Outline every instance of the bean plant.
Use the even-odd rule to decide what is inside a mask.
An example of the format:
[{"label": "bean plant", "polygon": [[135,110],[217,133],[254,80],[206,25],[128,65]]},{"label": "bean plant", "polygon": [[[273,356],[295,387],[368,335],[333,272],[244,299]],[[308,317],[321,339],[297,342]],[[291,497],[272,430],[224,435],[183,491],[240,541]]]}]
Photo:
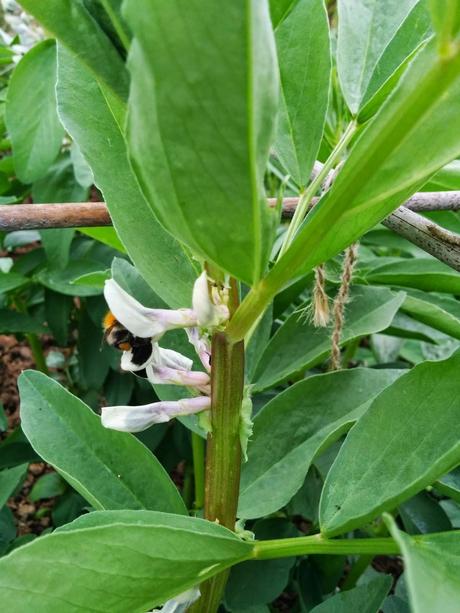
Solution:
[{"label": "bean plant", "polygon": [[[455,613],[460,607],[460,443],[460,280],[456,271],[379,224],[416,192],[458,189],[460,176],[460,3],[456,0],[226,0],[21,0],[20,4],[41,26],[46,35],[16,65],[6,95],[5,138],[12,149],[9,178],[4,202],[76,202],[88,200],[94,184],[107,204],[114,228],[57,229],[6,234],[2,246],[10,250],[39,239],[41,247],[14,259],[2,258],[0,331],[27,335],[38,369],[24,371],[19,378],[22,428],[0,446],[0,505],[23,479],[25,463],[40,457],[57,471],[60,510],[48,535],[0,547],[1,604],[5,612],[146,612],[161,606],[163,611],[264,613],[287,586],[295,595],[292,611]],[[62,355],[59,376],[43,354],[38,335],[48,332],[71,351]],[[376,555],[401,562],[398,583],[370,566]],[[444,211],[426,217],[455,233],[460,229],[458,214]],[[187,464],[181,493],[170,476],[178,456]],[[295,212],[287,222],[286,196],[295,198]]]}]

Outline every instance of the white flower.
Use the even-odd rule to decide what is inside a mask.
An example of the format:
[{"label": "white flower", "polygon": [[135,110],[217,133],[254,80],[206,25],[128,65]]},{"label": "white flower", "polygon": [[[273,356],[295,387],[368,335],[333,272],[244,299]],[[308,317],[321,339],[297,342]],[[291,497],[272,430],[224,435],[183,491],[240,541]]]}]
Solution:
[{"label": "white flower", "polygon": [[178,416],[185,415],[189,415],[210,409],[211,403],[211,399],[207,396],[199,396],[194,398],[188,398],[177,401],[162,401],[140,406],[123,406],[103,407],[101,413],[101,422],[104,427],[124,432],[139,432],[146,429],[155,424],[160,423],[165,423]]},{"label": "white flower", "polygon": [[118,285],[115,280],[110,279],[105,282],[104,295],[111,311],[116,319],[128,330],[134,335],[141,338],[151,338],[155,341],[162,337],[165,332],[172,329],[196,326],[198,322],[195,313],[190,309],[180,309],[176,310],[162,309],[153,309],[145,307]]},{"label": "white flower", "polygon": [[209,293],[207,276],[206,271],[203,271],[194,284],[192,299],[193,310],[196,316],[198,325],[204,328],[208,328],[217,326],[229,319],[229,311],[227,306],[221,300],[219,303],[219,297],[218,292],[214,292],[214,298],[216,302],[212,301]]},{"label": "white flower", "polygon": [[188,337],[189,342],[194,346],[196,352],[199,357],[201,362],[207,371],[210,372],[211,368],[211,346],[209,336],[206,334],[200,334],[200,329],[195,327],[193,328],[189,328],[185,330]]},{"label": "white flower", "polygon": [[162,609],[154,609],[151,613],[185,613],[187,610],[201,595],[199,589],[195,587],[169,600],[163,605]]},{"label": "white flower", "polygon": [[210,382],[210,378],[208,374],[200,371],[193,371],[179,370],[161,366],[156,366],[154,363],[147,366],[146,371],[148,380],[153,384],[164,384],[181,385],[191,387],[196,387],[207,386]]}]

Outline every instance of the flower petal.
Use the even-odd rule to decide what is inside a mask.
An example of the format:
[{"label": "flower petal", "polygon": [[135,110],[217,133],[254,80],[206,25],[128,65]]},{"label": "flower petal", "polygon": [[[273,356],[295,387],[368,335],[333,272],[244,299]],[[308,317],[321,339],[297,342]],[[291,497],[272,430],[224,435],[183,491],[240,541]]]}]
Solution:
[{"label": "flower petal", "polygon": [[193,310],[196,315],[198,325],[205,328],[217,326],[227,320],[229,316],[228,308],[224,304],[216,305],[213,303],[209,294],[207,275],[204,270],[201,275],[196,280],[194,285],[192,299]]},{"label": "flower petal", "polygon": [[158,423],[165,423],[177,416],[196,413],[210,408],[211,401],[209,397],[203,396],[192,398],[188,398],[177,401],[166,401],[137,406],[123,406],[103,407],[101,411],[101,422],[104,427],[124,432],[138,432],[146,429],[152,425]]},{"label": "flower petal", "polygon": [[112,279],[105,281],[104,295],[111,311],[117,320],[134,335],[143,338],[147,338],[151,337],[155,340],[159,339],[166,331],[176,328],[187,327],[196,325],[196,318],[191,309],[167,310],[169,309],[152,309],[145,307],[129,294]]},{"label": "flower petal", "polygon": [[167,384],[189,386],[191,387],[206,386],[210,384],[210,378],[208,374],[200,371],[187,371],[174,369],[151,364],[146,368],[147,378],[153,384]]},{"label": "flower petal", "polygon": [[209,338],[207,335],[201,335],[198,327],[194,327],[192,328],[188,328],[185,330],[188,337],[189,342],[194,346],[196,352],[199,357],[201,362],[207,371],[210,372],[211,366],[211,346]]},{"label": "flower petal", "polygon": [[193,365],[193,361],[180,353],[172,350],[159,347],[159,351],[158,362],[156,359],[154,363],[160,364],[163,366],[179,370],[184,370],[188,371],[192,369]]}]

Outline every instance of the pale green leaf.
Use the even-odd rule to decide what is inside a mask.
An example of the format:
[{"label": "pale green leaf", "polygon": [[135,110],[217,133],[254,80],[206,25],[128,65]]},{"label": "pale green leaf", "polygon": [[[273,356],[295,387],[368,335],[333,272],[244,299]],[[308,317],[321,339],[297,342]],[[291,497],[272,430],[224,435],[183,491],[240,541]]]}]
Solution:
[{"label": "pale green leaf", "polygon": [[[276,39],[281,85],[280,107],[276,134],[275,149],[284,167],[299,186],[303,187],[308,183],[321,140],[328,103],[331,63],[328,19],[323,0],[299,0],[288,16],[276,30]],[[315,104],[309,104],[313,99]]]},{"label": "pale green leaf", "polygon": [[416,4],[418,0],[388,0],[384,4],[379,0],[339,0],[338,5],[339,24],[338,29],[337,58],[338,72],[343,94],[352,113],[356,113],[367,90],[374,71],[383,53],[412,9]]},{"label": "pale green leaf", "polygon": [[6,109],[6,121],[13,148],[13,158],[16,175],[24,183],[31,183],[44,175],[59,152],[64,134],[64,130],[57,116],[55,87],[56,81],[56,49],[54,40],[45,40],[31,49],[21,60],[14,71],[9,84]]},{"label": "pale green leaf", "polygon": [[460,531],[432,534],[414,539],[398,529],[395,522],[390,516],[386,516],[386,521],[392,535],[400,547],[404,561],[406,582],[408,589],[412,613],[458,613],[460,598],[460,583],[458,579],[460,574]]},{"label": "pale green leaf", "polygon": [[264,273],[271,245],[277,213],[267,207],[263,185],[278,100],[278,87],[273,34],[266,0],[217,3],[213,0],[172,0],[168,2],[145,0],[128,0],[125,4],[125,14],[134,36],[130,51],[129,67],[132,78],[128,119],[128,134],[133,167],[147,200],[165,228],[200,255],[249,284],[257,280]]},{"label": "pale green leaf", "polygon": [[4,506],[9,498],[23,481],[26,475],[28,464],[22,464],[13,468],[8,468],[0,471],[0,509]]},{"label": "pale green leaf", "polygon": [[427,291],[442,292],[454,294],[460,294],[460,275],[454,270],[443,263],[433,258],[400,258],[390,262],[379,264],[378,259],[374,261],[373,265],[365,276],[365,282],[372,283],[401,286],[413,288]]}]

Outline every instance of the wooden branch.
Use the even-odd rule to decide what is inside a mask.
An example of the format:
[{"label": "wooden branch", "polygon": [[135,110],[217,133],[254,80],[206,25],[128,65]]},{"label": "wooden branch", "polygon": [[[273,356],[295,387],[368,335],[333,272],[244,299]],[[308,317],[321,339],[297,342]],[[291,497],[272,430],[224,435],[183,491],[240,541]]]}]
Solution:
[{"label": "wooden branch", "polygon": [[[108,226],[112,224],[106,205],[102,202],[87,202],[85,203],[33,204],[9,205],[0,205],[0,231],[8,232],[18,230],[72,227],[85,227]],[[452,191],[450,192],[435,192],[417,193],[403,205],[413,211],[417,211],[460,210],[460,191]],[[288,219],[292,216],[298,202],[298,197],[288,197],[283,200],[282,217]],[[277,199],[268,199],[269,206],[274,207]],[[312,201],[312,206],[318,202],[316,198]]]},{"label": "wooden branch", "polygon": [[460,235],[452,232],[438,225],[409,209],[401,206],[382,222],[384,225],[457,271],[460,271]]},{"label": "wooden branch", "polygon": [[[449,192],[435,192],[417,193],[391,215],[383,221],[384,225],[456,270],[460,270],[460,235],[451,232],[415,213],[419,211],[460,210],[460,190]],[[0,205],[0,231],[8,232],[18,230],[77,227],[87,227],[108,226],[113,225],[104,202],[87,202],[85,203]],[[287,219],[291,218],[298,202],[298,198],[288,197],[283,200],[282,216]],[[268,199],[269,206],[276,206],[276,199]],[[318,200],[314,199],[312,207]]]},{"label": "wooden branch", "polygon": [[93,202],[81,203],[37,204],[0,205],[0,231],[8,232],[17,230],[80,227],[111,226],[112,222],[105,203]]}]

